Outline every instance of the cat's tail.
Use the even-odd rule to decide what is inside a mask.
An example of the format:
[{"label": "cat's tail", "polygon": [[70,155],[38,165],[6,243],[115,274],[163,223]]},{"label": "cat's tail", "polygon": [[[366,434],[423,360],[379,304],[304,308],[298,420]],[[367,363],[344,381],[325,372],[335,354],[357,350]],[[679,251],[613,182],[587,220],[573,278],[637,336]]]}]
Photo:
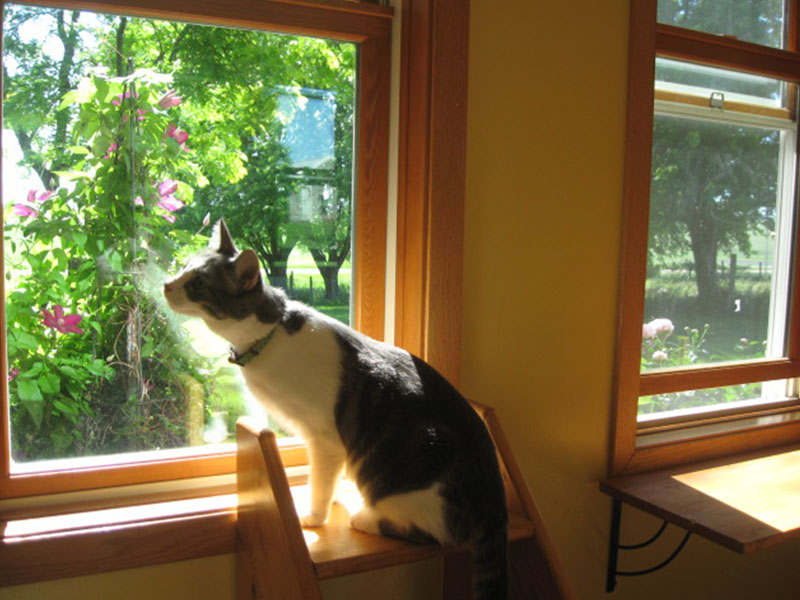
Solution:
[{"label": "cat's tail", "polygon": [[504,518],[495,523],[486,525],[474,541],[474,600],[508,600],[508,544],[506,519]]}]

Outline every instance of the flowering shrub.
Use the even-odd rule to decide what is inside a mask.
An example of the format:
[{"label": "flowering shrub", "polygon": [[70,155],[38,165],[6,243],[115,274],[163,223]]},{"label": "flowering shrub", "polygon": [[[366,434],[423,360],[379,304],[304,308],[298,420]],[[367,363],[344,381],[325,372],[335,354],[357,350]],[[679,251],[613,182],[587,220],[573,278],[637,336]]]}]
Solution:
[{"label": "flowering shrub", "polygon": [[684,327],[683,332],[675,335],[675,326],[670,319],[662,318],[657,318],[643,325],[642,338],[641,369],[660,368],[674,366],[686,366],[694,364],[702,360],[707,361],[712,357],[704,347],[710,324],[705,324],[702,330],[694,328]]},{"label": "flowering shrub", "polygon": [[71,170],[60,173],[62,185],[58,190],[33,191],[6,212],[6,261],[10,281],[6,312],[13,447],[17,460],[184,445],[184,389],[191,386],[182,379],[204,367],[188,354],[158,307],[160,300],[150,274],[158,269],[167,269],[175,252],[192,242],[193,235],[172,228],[181,209],[192,200],[193,187],[204,182],[185,144],[188,135],[174,126],[181,99],[166,89],[167,77],[141,70],[126,78],[109,78],[95,73],[66,95],[60,109],[75,111]]},{"label": "flowering shrub", "polygon": [[[721,362],[740,359],[757,354],[763,344],[742,337],[730,353],[726,356],[712,354],[706,347],[708,335],[711,329],[710,324],[705,324],[701,330],[684,326],[682,333],[676,334],[674,325],[669,318],[657,318],[643,325],[642,333],[641,370],[692,365],[702,362]],[[760,393],[760,383],[701,390],[694,390],[639,398],[639,413],[649,413],[700,406],[707,406],[757,397]]]}]

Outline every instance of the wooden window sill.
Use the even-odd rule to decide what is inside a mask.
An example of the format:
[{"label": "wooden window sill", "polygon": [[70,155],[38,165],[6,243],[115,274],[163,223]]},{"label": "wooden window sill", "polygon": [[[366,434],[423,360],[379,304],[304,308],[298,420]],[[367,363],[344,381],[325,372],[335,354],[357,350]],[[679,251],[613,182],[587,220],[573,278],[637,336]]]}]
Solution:
[{"label": "wooden window sill", "polygon": [[71,513],[0,521],[0,587],[190,559],[235,552],[236,494],[228,494]]},{"label": "wooden window sill", "polygon": [[652,472],[609,478],[600,482],[600,489],[618,501],[626,503],[740,553],[749,553],[798,536],[800,532],[800,513],[797,509],[797,499],[800,494],[800,445],[795,444]]}]

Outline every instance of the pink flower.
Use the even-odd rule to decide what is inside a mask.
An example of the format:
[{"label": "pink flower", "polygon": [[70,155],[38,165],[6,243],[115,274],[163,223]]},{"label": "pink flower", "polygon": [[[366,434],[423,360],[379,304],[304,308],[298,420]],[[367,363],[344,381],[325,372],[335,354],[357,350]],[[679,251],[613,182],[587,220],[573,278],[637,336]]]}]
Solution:
[{"label": "pink flower", "polygon": [[188,134],[186,131],[178,130],[174,123],[170,123],[169,127],[165,133],[166,135],[175,139],[177,143],[184,147],[185,142],[188,140]]},{"label": "pink flower", "polygon": [[[112,100],[112,104],[117,106],[121,105],[123,99],[126,99],[131,97],[130,89],[123,94],[118,94],[114,100]],[[136,95],[135,93],[135,98],[139,97],[138,92]]]},{"label": "pink flower", "polygon": [[109,147],[106,154],[103,158],[106,159],[111,158],[112,153],[116,151],[118,149],[118,145],[116,143],[112,143]]},{"label": "pink flower", "polygon": [[144,202],[141,196],[137,196],[134,200],[134,204],[138,206],[144,206]]},{"label": "pink flower", "polygon": [[14,368],[9,371],[7,376],[8,380],[8,382],[12,381],[19,373],[19,369],[15,368]]},{"label": "pink flower", "polygon": [[163,109],[167,109],[171,107],[179,105],[182,101],[182,98],[175,96],[176,92],[174,90],[170,90],[159,100],[158,105]]},{"label": "pink flower", "polygon": [[674,326],[670,319],[662,318],[657,318],[648,323],[643,325],[642,336],[645,339],[651,339],[655,337],[660,333],[665,332],[669,334],[674,330]]},{"label": "pink flower", "polygon": [[170,179],[165,179],[159,186],[158,191],[160,196],[167,196],[175,193],[178,186],[178,182]]},{"label": "pink flower", "polygon": [[76,325],[82,320],[82,316],[77,314],[69,315],[65,315],[63,307],[59,305],[55,305],[52,313],[45,309],[41,310],[44,317],[42,322],[45,326],[54,328],[61,333],[76,333],[81,334],[85,333]]},{"label": "pink flower", "polygon": [[170,212],[175,212],[179,210],[185,206],[183,202],[171,195],[162,197],[157,203],[157,207],[158,206]]},{"label": "pink flower", "polygon": [[36,196],[36,191],[32,188],[28,193],[27,197],[27,201],[30,205],[36,202],[43,202],[47,200],[55,192],[51,191],[46,191]]},{"label": "pink flower", "polygon": [[[143,121],[146,117],[147,111],[142,109],[137,109],[137,114],[139,115],[137,118],[138,121]],[[124,114],[122,118],[123,122],[127,123],[129,121],[129,117],[128,114]]]},{"label": "pink flower", "polygon": [[15,204],[13,207],[13,214],[18,215],[16,216],[26,217],[30,216],[36,218],[38,217],[38,211],[33,208],[23,204]]},{"label": "pink flower", "polygon": [[169,211],[161,216],[173,224],[176,219],[174,215],[170,214],[183,208],[185,204],[173,195],[177,190],[178,186],[178,182],[170,179],[165,179],[158,187],[159,196],[160,196],[157,206],[167,211]]}]

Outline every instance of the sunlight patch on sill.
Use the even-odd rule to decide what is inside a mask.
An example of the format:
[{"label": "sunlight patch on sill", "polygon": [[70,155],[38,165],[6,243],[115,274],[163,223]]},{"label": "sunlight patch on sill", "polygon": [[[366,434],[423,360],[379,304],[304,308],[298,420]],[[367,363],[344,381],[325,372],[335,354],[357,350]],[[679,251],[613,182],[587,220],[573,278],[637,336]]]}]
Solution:
[{"label": "sunlight patch on sill", "polygon": [[800,450],[791,451],[726,465],[673,475],[673,479],[700,492],[782,532],[800,528],[800,511],[797,511],[797,497],[794,492],[800,479]]},{"label": "sunlight patch on sill", "polygon": [[222,495],[147,504],[58,515],[12,520],[4,523],[3,540],[7,543],[79,530],[87,530],[139,523],[232,511],[237,507],[237,494]]}]

